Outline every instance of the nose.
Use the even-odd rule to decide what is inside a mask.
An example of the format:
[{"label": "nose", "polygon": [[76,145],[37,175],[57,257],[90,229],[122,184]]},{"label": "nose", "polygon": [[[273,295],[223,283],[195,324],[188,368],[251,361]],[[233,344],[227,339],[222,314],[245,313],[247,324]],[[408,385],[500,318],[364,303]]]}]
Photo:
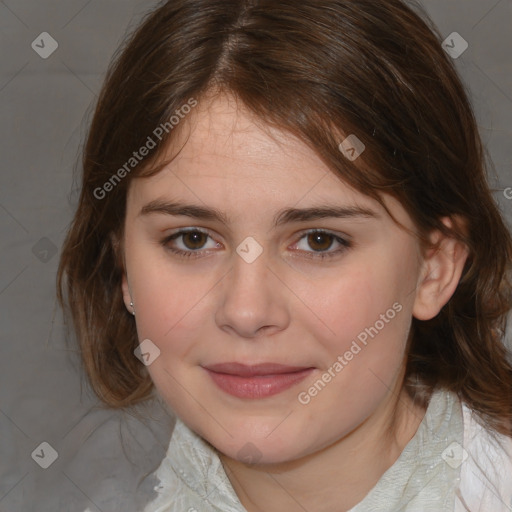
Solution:
[{"label": "nose", "polygon": [[286,285],[275,275],[279,275],[265,251],[255,260],[250,263],[237,254],[234,255],[233,267],[222,281],[220,300],[215,315],[216,324],[220,329],[243,338],[257,338],[261,336],[269,336],[286,328],[290,322],[289,301]]}]

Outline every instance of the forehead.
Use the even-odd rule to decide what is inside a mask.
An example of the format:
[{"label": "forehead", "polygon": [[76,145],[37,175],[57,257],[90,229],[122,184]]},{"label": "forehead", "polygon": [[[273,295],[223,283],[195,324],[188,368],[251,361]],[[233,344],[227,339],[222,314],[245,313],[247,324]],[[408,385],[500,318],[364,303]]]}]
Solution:
[{"label": "forehead", "polygon": [[[157,175],[141,180],[135,179],[136,185],[129,194],[138,204],[156,199],[181,198],[204,205],[210,205],[228,211],[243,204],[244,208],[263,206],[267,209],[297,206],[320,206],[326,203],[368,207],[386,217],[387,213],[377,201],[348,186],[322,161],[312,148],[288,132],[266,125],[233,96],[220,94],[202,101],[183,121],[171,142],[164,158],[173,158]],[[407,217],[396,200],[389,196],[384,198],[391,211],[407,224]]]},{"label": "forehead", "polygon": [[[294,171],[295,178],[321,176],[330,171],[311,148],[291,134],[265,124],[244,106],[240,101],[229,95],[222,94],[201,102],[185,121],[185,126],[181,133],[176,145],[181,148],[186,139],[185,145],[171,166],[174,170],[181,169],[189,174],[195,174],[199,169],[202,176],[209,167],[221,171],[221,175],[242,178],[246,169],[249,176],[282,179],[284,174],[280,170]],[[300,173],[300,169],[307,169],[308,173]]]},{"label": "forehead", "polygon": [[[201,101],[181,122],[162,157],[163,161],[170,161],[159,173],[146,180],[134,180],[155,187],[163,187],[172,181],[180,180],[196,187],[226,186],[246,188],[246,193],[259,191],[270,194],[274,191],[289,191],[291,196],[301,194],[296,200],[313,188],[332,189],[334,181],[348,193],[348,187],[341,182],[309,146],[291,134],[265,124],[232,95],[220,94]],[[328,186],[323,182],[332,182]]]}]

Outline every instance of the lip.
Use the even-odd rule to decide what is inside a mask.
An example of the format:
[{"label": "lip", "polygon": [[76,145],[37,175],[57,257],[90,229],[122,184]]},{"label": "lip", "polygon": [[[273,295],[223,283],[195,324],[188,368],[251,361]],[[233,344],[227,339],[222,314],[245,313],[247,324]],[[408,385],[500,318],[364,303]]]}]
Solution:
[{"label": "lip", "polygon": [[239,398],[259,399],[272,396],[285,391],[305,379],[315,368],[309,367],[290,366],[274,363],[263,363],[250,366],[232,362],[207,366],[203,367],[217,386],[226,393]]}]

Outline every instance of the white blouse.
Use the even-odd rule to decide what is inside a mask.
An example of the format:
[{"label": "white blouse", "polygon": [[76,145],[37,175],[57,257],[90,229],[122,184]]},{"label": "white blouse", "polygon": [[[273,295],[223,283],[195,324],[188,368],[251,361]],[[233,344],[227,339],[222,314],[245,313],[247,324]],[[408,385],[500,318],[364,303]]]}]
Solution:
[{"label": "white blouse", "polygon": [[[512,438],[490,432],[479,424],[470,409],[460,403],[454,393],[436,390],[432,397],[423,420],[416,433],[396,461],[383,475],[362,501],[346,512],[512,512]],[[155,474],[161,483],[154,488],[159,496],[145,507],[144,512],[246,512],[233,489],[215,449],[187,427],[181,420],[177,419],[167,452]]]}]

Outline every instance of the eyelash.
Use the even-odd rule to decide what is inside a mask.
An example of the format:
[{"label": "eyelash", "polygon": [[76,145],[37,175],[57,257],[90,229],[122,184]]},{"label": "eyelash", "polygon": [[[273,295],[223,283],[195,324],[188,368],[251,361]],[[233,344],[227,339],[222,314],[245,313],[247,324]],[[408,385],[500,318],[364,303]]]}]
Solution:
[{"label": "eyelash", "polygon": [[[337,236],[333,233],[320,229],[312,229],[305,232],[302,235],[294,245],[301,241],[304,238],[311,234],[322,234],[333,238],[333,240],[341,244],[342,247],[334,251],[329,252],[323,251],[312,252],[306,251],[307,258],[324,260],[325,259],[334,257],[351,248],[353,244],[349,241]],[[171,235],[164,238],[160,243],[165,249],[182,258],[196,258],[201,257],[202,250],[190,250],[186,251],[169,247],[168,243],[188,233],[201,233],[211,238],[208,232],[202,230],[197,228],[192,228],[185,230],[181,230]]]}]

